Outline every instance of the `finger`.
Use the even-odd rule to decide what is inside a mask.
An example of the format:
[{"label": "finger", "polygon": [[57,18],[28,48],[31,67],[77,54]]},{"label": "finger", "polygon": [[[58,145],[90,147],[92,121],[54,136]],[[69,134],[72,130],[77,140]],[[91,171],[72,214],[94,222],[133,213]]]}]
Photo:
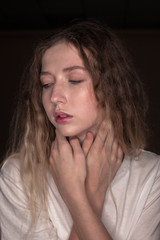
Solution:
[{"label": "finger", "polygon": [[114,149],[114,155],[116,151],[116,153],[116,157],[117,155],[116,149],[117,150],[116,140],[114,138],[113,131],[112,133],[109,129],[107,136],[105,140],[104,147],[104,149],[106,153],[106,155],[108,159],[108,161],[111,161],[112,156],[114,156],[112,152],[113,152]]},{"label": "finger", "polygon": [[118,143],[116,139],[113,139],[112,145],[111,148],[111,156],[110,160],[112,163],[116,162],[118,157],[117,158],[118,154],[118,151],[119,147]]},{"label": "finger", "polygon": [[56,146],[59,152],[66,148],[67,147],[69,147],[69,144],[65,136],[64,136],[60,133],[58,129],[56,129],[55,133],[56,131],[56,140],[55,138],[56,142]]},{"label": "finger", "polygon": [[111,161],[111,165],[113,165],[113,168],[117,170],[121,164],[123,159],[123,152],[121,147],[118,143],[116,139],[114,139],[114,142],[112,146]]},{"label": "finger", "polygon": [[75,138],[70,138],[69,141],[73,151],[73,155],[76,157],[77,156],[84,155],[84,154],[80,145],[80,143],[78,139],[79,138],[73,137]]},{"label": "finger", "polygon": [[93,134],[90,132],[89,131],[86,135],[86,136],[82,144],[82,148],[85,155],[86,157],[92,144],[94,139]]}]

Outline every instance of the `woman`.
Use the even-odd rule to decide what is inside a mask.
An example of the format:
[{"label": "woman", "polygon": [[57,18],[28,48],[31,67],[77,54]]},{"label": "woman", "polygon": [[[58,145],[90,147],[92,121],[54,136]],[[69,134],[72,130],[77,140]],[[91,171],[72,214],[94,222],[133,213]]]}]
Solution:
[{"label": "woman", "polygon": [[105,26],[92,22],[79,22],[57,31],[45,41],[39,44],[35,52],[33,60],[21,87],[21,95],[14,122],[13,143],[10,153],[1,170],[1,231],[2,239],[90,239],[94,240],[98,239],[152,239],[158,240],[160,236],[160,171],[159,167],[160,159],[156,154],[142,150],[145,146],[144,121],[146,109],[144,91],[138,78],[116,38]]}]

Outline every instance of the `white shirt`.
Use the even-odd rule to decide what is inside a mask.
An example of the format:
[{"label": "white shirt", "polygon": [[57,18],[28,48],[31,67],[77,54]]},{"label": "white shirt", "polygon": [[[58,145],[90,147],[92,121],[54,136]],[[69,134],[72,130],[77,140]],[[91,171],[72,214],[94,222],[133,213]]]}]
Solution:
[{"label": "white shirt", "polygon": [[[160,240],[160,156],[153,153],[142,150],[140,154],[137,158],[132,159],[126,156],[111,184],[111,188],[107,190],[103,211],[102,220],[104,224],[114,240]],[[48,202],[48,209],[49,217],[46,217],[45,213],[42,212],[39,218],[36,228],[33,233],[27,232],[31,222],[30,213],[27,207],[26,200],[21,183],[19,168],[19,160],[15,159],[9,159],[4,165],[1,170],[0,181],[1,190],[0,197],[1,237],[2,240],[20,240],[24,239],[35,240],[68,240],[72,226],[72,219],[68,210],[64,202],[59,193],[51,175],[48,172],[48,183],[49,187]]]}]

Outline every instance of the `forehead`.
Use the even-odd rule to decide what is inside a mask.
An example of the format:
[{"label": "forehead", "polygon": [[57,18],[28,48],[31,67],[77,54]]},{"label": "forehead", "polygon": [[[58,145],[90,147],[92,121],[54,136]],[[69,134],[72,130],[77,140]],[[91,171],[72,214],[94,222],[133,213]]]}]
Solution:
[{"label": "forehead", "polygon": [[66,67],[70,65],[76,64],[83,66],[84,66],[83,60],[82,59],[78,51],[74,45],[66,42],[64,41],[62,41],[57,43],[48,49],[47,49],[42,58],[42,66],[53,63],[57,65],[58,64],[64,64],[65,62]]}]

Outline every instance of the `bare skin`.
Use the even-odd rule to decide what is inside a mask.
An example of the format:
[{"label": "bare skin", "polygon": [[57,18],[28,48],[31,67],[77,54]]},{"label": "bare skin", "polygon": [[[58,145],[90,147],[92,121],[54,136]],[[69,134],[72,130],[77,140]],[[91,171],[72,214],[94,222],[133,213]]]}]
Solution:
[{"label": "bare skin", "polygon": [[[56,127],[56,138],[52,145],[50,160],[50,167],[52,175],[60,193],[66,204],[71,214],[74,224],[69,240],[84,239],[99,239],[111,239],[101,220],[101,215],[107,188],[110,180],[112,180],[121,163],[122,157],[122,152],[115,139],[109,121],[102,123],[98,131],[98,127],[103,119],[103,109],[99,107],[94,91],[92,77],[86,69],[77,49],[72,44],[68,44],[63,40],[47,50],[43,56],[42,62],[41,81],[43,89],[42,94],[42,102],[47,115],[50,121]],[[68,142],[65,136],[70,137]],[[110,170],[110,165],[112,168],[112,173]]]},{"label": "bare skin", "polygon": [[69,240],[87,239],[86,240],[112,239],[107,230],[102,223],[101,218],[105,195],[110,182],[114,177],[121,164],[123,157],[123,153],[121,149],[113,135],[113,132],[109,126],[107,130],[107,125],[105,121],[103,121],[99,129],[95,138],[95,140],[91,132],[87,133],[81,147],[78,137],[70,138],[68,142],[64,136],[60,132],[56,131],[56,138],[52,145],[50,160],[50,167],[53,177],[58,189],[68,208],[72,217],[74,224],[70,235]]}]

